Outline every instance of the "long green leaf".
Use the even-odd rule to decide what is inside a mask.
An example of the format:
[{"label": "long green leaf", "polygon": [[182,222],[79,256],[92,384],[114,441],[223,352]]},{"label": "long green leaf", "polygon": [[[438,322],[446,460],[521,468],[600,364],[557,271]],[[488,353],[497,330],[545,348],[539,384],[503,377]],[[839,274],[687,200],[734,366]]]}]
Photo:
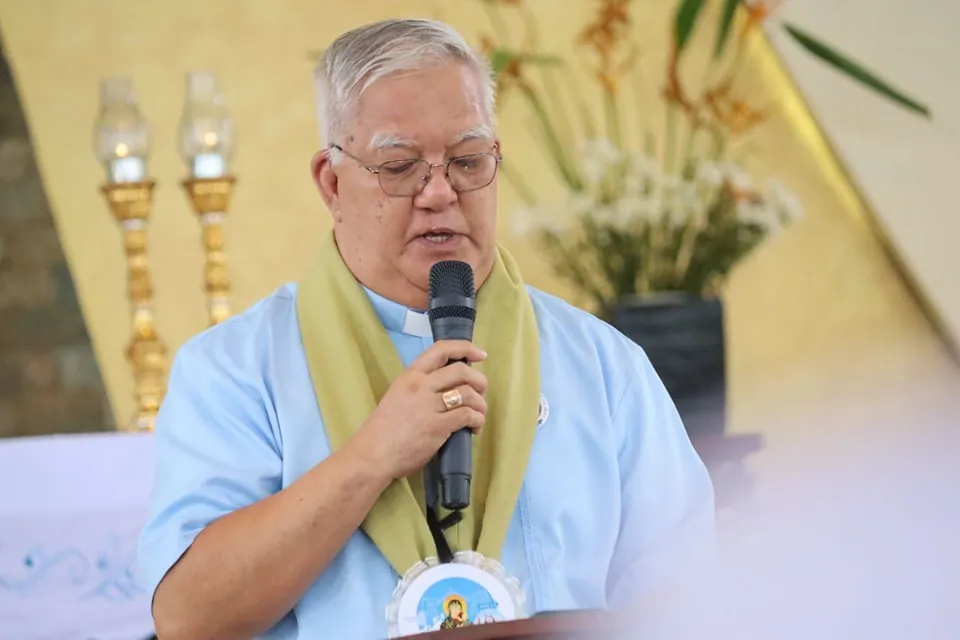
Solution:
[{"label": "long green leaf", "polygon": [[568,67],[563,67],[567,80],[565,84],[566,88],[570,90],[572,100],[576,101],[577,111],[580,115],[583,136],[587,139],[595,139],[597,134],[597,129],[591,112],[587,105],[578,81],[572,70]]},{"label": "long green leaf", "polygon": [[714,53],[714,58],[719,58],[724,51],[730,34],[737,8],[742,0],[724,0],[724,4],[719,25],[718,30]]},{"label": "long green leaf", "polygon": [[698,17],[704,4],[704,0],[683,0],[677,11],[675,22],[675,31],[676,55],[679,57],[689,40]]},{"label": "long green leaf", "polygon": [[499,76],[508,65],[516,59],[516,55],[512,52],[506,49],[498,48],[490,53],[489,60],[492,70],[495,76]]},{"label": "long green leaf", "polygon": [[563,58],[557,55],[545,54],[534,54],[522,54],[521,58],[523,61],[532,63],[536,65],[549,66],[562,65],[564,62]]},{"label": "long green leaf", "polygon": [[564,147],[569,150],[576,150],[576,138],[571,120],[568,116],[568,104],[555,81],[554,74],[556,69],[550,68],[548,64],[542,71],[542,79],[548,100],[552,105],[557,118],[558,125],[557,129]]},{"label": "long green leaf", "polygon": [[833,47],[817,39],[806,32],[790,24],[784,23],[784,27],[791,36],[803,47],[815,56],[826,62],[849,77],[872,89],[887,98],[914,112],[930,118],[930,112],[927,106],[908,96],[902,91],[895,88],[859,63],[853,60]]},{"label": "long green leaf", "polygon": [[501,47],[494,50],[489,54],[489,61],[495,75],[500,73],[516,60],[533,65],[544,66],[555,66],[563,64],[563,59],[556,55],[520,53],[510,49]]}]

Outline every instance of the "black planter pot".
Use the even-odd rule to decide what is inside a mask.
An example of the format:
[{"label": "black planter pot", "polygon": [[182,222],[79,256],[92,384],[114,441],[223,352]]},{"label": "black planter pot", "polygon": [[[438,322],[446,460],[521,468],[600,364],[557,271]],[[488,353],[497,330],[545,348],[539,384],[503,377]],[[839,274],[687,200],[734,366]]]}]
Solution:
[{"label": "black planter pot", "polygon": [[720,299],[708,299],[681,293],[657,293],[622,300],[608,315],[611,324],[643,348],[675,403],[691,438],[716,436],[724,433],[726,408],[726,375],[723,309]]}]

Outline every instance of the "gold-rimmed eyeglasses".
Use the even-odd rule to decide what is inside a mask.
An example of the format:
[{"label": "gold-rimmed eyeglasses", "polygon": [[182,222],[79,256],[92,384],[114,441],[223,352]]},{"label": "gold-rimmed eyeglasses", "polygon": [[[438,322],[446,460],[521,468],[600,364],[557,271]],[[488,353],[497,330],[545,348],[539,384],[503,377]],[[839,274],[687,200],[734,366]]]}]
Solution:
[{"label": "gold-rimmed eyeglasses", "polygon": [[381,188],[387,195],[397,197],[411,197],[419,195],[429,181],[434,168],[443,168],[446,177],[454,191],[461,193],[481,189],[491,184],[495,177],[502,158],[499,153],[489,152],[469,154],[451,158],[442,164],[432,164],[423,159],[416,158],[388,161],[377,165],[369,165],[337,144],[331,144],[329,148],[334,149],[355,161],[367,171],[378,176]]}]

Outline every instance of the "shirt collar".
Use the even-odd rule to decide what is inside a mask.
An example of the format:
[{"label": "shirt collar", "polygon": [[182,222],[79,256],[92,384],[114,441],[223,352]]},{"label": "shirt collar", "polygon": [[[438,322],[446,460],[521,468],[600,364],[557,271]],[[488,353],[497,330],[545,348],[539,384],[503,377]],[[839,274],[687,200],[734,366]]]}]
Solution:
[{"label": "shirt collar", "polygon": [[427,313],[410,309],[386,298],[364,287],[364,290],[369,298],[376,313],[387,330],[423,338],[433,338],[432,331]]}]

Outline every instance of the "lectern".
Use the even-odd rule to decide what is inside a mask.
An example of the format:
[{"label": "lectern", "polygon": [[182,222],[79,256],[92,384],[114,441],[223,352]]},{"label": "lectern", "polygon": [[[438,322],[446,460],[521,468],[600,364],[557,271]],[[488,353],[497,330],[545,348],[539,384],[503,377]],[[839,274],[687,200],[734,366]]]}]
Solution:
[{"label": "lectern", "polygon": [[639,631],[636,627],[636,617],[622,612],[594,612],[565,612],[542,614],[528,619],[471,626],[407,636],[407,640],[486,640],[490,639],[511,640],[593,640],[599,638],[614,640],[636,638]]}]

